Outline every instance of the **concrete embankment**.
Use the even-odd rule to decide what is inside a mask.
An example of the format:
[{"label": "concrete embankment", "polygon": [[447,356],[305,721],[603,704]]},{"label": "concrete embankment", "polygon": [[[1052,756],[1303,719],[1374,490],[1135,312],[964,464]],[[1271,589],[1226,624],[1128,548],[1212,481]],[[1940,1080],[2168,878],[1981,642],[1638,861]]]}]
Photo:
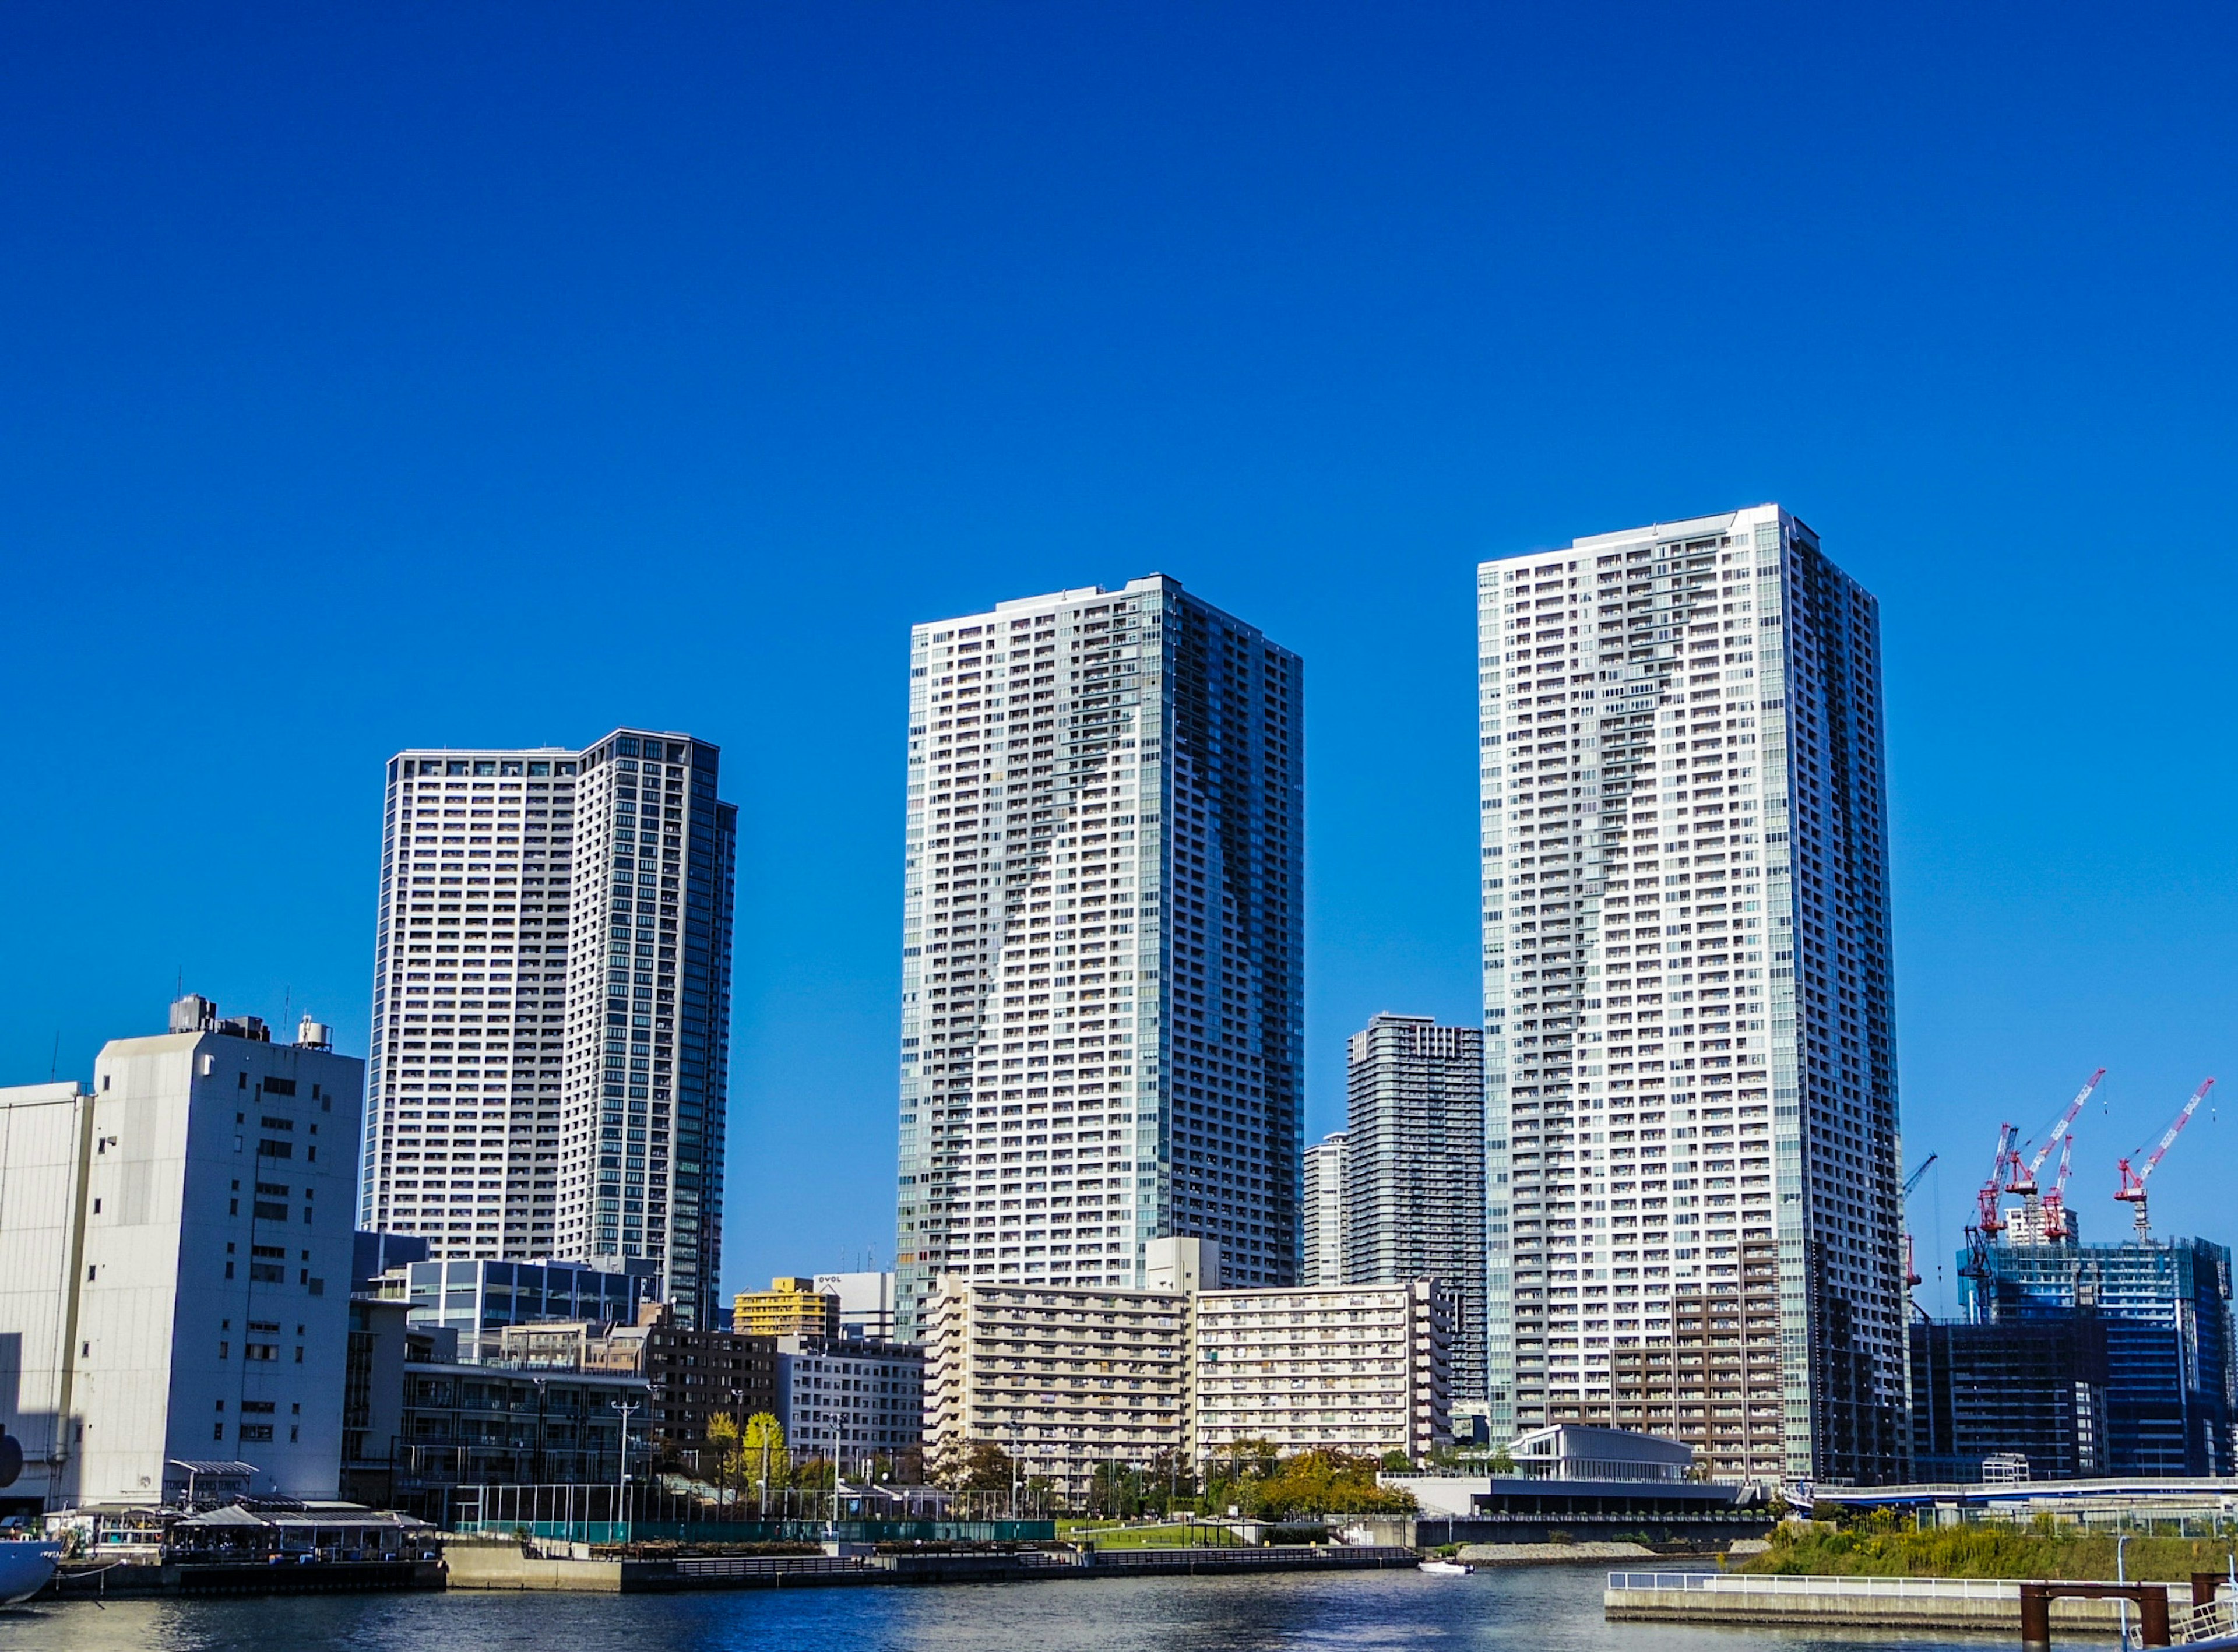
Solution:
[{"label": "concrete embankment", "polygon": [[1627,1542],[1586,1542],[1566,1544],[1532,1543],[1464,1544],[1458,1549],[1457,1558],[1468,1563],[1488,1566],[1537,1566],[1578,1563],[1606,1564],[1612,1562],[1654,1563],[1659,1557],[1658,1552],[1644,1545]]},{"label": "concrete embankment", "polygon": [[[1612,1573],[1605,1596],[1605,1616],[1611,1621],[1671,1622],[1910,1630],[1950,1629],[2018,1635],[2021,1628],[2020,1583],[2003,1580],[1712,1574],[1671,1571]],[[2112,1636],[2122,1621],[2118,1602],[2061,1599],[2051,1602],[2052,1627],[2083,1635]],[[2134,1633],[2138,1613],[2133,1605],[2129,1613]]]},{"label": "concrete embankment", "polygon": [[527,1552],[520,1542],[492,1538],[453,1539],[445,1544],[452,1589],[484,1590],[560,1590],[604,1593],[657,1593],[718,1589],[1077,1580],[1129,1576],[1359,1570],[1414,1566],[1419,1558],[1412,1550],[1325,1546],[1118,1550],[1082,1553],[1025,1550],[1009,1552],[908,1551],[864,1556],[712,1556],[619,1559],[563,1558]]}]

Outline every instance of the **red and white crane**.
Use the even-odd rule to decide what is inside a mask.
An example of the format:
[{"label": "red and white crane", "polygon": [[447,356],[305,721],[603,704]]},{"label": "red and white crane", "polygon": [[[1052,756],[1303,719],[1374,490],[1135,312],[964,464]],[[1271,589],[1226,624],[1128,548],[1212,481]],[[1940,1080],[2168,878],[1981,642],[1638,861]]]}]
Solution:
[{"label": "red and white crane", "polygon": [[2133,1170],[2129,1156],[2118,1160],[2119,1186],[2114,1198],[2134,1206],[2135,1226],[2140,1243],[2149,1237],[2146,1181],[2209,1092],[2216,1080],[2210,1076],[2195,1090],[2140,1167]]},{"label": "red and white crane", "polygon": [[2020,1228],[2027,1242],[2041,1242],[2053,1236],[2039,1194],[2039,1174],[2052,1149],[2071,1140],[2070,1128],[2106,1074],[2102,1066],[2089,1078],[2025,1166],[2020,1166],[2016,1154],[2013,1169],[2004,1190],[2023,1198],[2025,1214]]},{"label": "red and white crane", "polygon": [[2001,1199],[2023,1168],[2016,1146],[2017,1128],[2009,1122],[2001,1125],[1990,1174],[1978,1190],[1976,1219],[1965,1229],[1969,1259],[1960,1270],[1963,1277],[1988,1278],[1987,1250],[2007,1226]]},{"label": "red and white crane", "polygon": [[2063,1245],[2075,1237],[2071,1217],[2066,1207],[2065,1192],[2070,1172],[2073,1136],[2070,1133],[2062,1143],[2060,1161],[2053,1186],[2043,1195],[2040,1205],[2041,1242]]}]

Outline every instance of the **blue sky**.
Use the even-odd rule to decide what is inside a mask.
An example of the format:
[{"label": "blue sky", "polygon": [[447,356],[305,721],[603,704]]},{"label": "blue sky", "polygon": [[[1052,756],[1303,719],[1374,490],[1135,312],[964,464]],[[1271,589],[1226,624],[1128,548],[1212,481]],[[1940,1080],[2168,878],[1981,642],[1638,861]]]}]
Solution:
[{"label": "blue sky", "polygon": [[[2112,1157],[2156,1133],[2200,1076],[2232,1067],[2231,698],[2221,678],[2231,604],[2233,17],[2226,9],[1100,5],[353,8],[12,7],[0,23],[0,290],[9,343],[0,380],[1,661],[16,745],[0,815],[0,1080],[85,1073],[103,1039],[156,1027],[177,978],[242,1011],[311,1006],[364,1047],[381,762],[404,743],[584,742],[623,721],[687,729],[721,743],[743,821],[727,1281],[890,1255],[906,627],[1010,596],[1164,571],[1307,656],[1312,1126],[1340,1121],[1342,1034],[1381,1008],[1474,1017],[1473,563],[1586,533],[1777,498],[1884,601],[1906,1148],[1945,1155],[1913,1206],[1922,1252],[1951,1247],[2002,1118],[2039,1131],[2092,1066],[2113,1069],[2078,1142],[2078,1204],[2094,1232],[2114,1229]],[[2154,1184],[2162,1226],[2236,1239],[2216,1199],[2238,1126],[2203,1113]]]}]

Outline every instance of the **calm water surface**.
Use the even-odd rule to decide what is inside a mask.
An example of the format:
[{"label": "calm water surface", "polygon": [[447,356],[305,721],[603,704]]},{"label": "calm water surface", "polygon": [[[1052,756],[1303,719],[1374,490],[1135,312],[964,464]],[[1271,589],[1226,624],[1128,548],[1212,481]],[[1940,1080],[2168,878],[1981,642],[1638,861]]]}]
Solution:
[{"label": "calm water surface", "polygon": [[232,1602],[74,1603],[0,1610],[0,1646],[49,1652],[827,1652],[838,1648],[895,1652],[1289,1652],[1290,1649],[1460,1648],[1546,1652],[1811,1652],[1811,1649],[1989,1649],[2003,1638],[1963,1639],[1606,1624],[1600,1611],[1603,1569],[1580,1565],[1480,1572],[1464,1579],[1388,1572],[1342,1577],[1222,1577],[621,1596],[478,1594],[273,1599]]}]

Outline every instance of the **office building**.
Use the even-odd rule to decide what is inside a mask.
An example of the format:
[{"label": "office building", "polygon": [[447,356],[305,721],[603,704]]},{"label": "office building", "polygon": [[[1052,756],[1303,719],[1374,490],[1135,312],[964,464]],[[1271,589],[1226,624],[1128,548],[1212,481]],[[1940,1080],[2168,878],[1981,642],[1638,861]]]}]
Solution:
[{"label": "office building", "polygon": [[1331,1133],[1303,1153],[1301,1284],[1313,1286],[1344,1284],[1346,1219],[1344,1164],[1347,1137],[1342,1131]]},{"label": "office building", "polygon": [[2102,1474],[2117,1477],[2226,1476],[2233,1473],[2234,1385],[2238,1385],[2238,1361],[2234,1361],[2230,1251],[2205,1240],[2179,1239],[2113,1244],[1990,1245],[1960,1258],[1961,1311],[1970,1324],[1988,1328],[2093,1316],[2102,1326],[2106,1360]]},{"label": "office building", "polygon": [[90,1090],[71,1081],[0,1089],[0,1425],[23,1445],[25,1465],[11,1494],[53,1508],[94,1501],[156,1503],[182,1490],[192,1464],[248,1464],[240,1482],[255,1492],[313,1500],[337,1495],[354,1229],[350,1219],[364,1063],[333,1051],[327,1029],[306,1018],[295,1044],[275,1043],[255,1017],[221,1019],[209,1001],[189,995],[173,1005],[169,1034],[109,1041],[96,1058]]},{"label": "office building", "polygon": [[1461,1400],[1485,1398],[1485,1291],[1483,1035],[1478,1028],[1440,1027],[1430,1018],[1383,1014],[1349,1039],[1344,1186],[1346,1234],[1342,1283],[1360,1285],[1437,1280],[1453,1313],[1452,1393]]},{"label": "office building", "polygon": [[659,1299],[659,1283],[652,1260],[602,1259],[609,1266],[546,1259],[517,1262],[473,1260],[420,1261],[401,1265],[371,1282],[370,1295],[407,1303],[414,1328],[445,1327],[458,1332],[461,1345],[470,1350],[510,1326],[551,1320],[632,1323],[643,1304]]},{"label": "office building", "polygon": [[1978,1483],[1998,1467],[2021,1468],[2030,1481],[2096,1478],[2107,1472],[2109,1374],[2107,1325],[2094,1313],[2070,1313],[1982,1325],[1915,1320],[1910,1327],[1914,1478],[1922,1483]]},{"label": "office building", "polygon": [[840,1298],[837,1293],[819,1291],[814,1278],[782,1276],[773,1279],[769,1291],[738,1292],[733,1301],[732,1328],[740,1334],[778,1337],[796,1336],[839,1337],[841,1329]]},{"label": "office building", "polygon": [[718,748],[687,737],[619,730],[585,750],[407,750],[388,762],[378,915],[371,1094],[361,1185],[360,1226],[423,1237],[441,1259],[651,1259],[682,1323],[707,1325],[717,1318],[736,807],[717,800]]},{"label": "office building", "polygon": [[460,1513],[461,1490],[495,1486],[575,1487],[581,1507],[590,1507],[587,1488],[612,1486],[620,1473],[624,1429],[627,1430],[629,1477],[641,1483],[652,1470],[660,1449],[646,1427],[650,1398],[646,1378],[632,1371],[584,1369],[568,1371],[461,1362],[454,1356],[447,1332],[407,1330],[399,1433],[391,1440],[367,1437],[367,1458],[344,1466],[348,1477],[370,1493],[387,1482],[385,1505],[441,1523]]},{"label": "office building", "polygon": [[[1481,869],[1486,1061],[1488,1388],[1496,1437],[1564,1421],[1637,1427],[1652,1402],[1639,1355],[1670,1336],[1678,1298],[1778,1326],[1777,1409],[1735,1383],[1680,1381],[1676,1402],[1737,1427],[1737,1460],[1798,1479],[1872,1483],[1900,1477],[1909,1446],[1877,605],[1792,515],[1771,505],[1580,539],[1559,550],[1491,560],[1479,569]],[[1745,1266],[1766,1246],[1770,1272]]]},{"label": "office building", "polygon": [[1212,1460],[1251,1441],[1268,1440],[1283,1455],[1312,1449],[1381,1457],[1395,1450],[1416,1464],[1451,1442],[1449,1365],[1453,1317],[1444,1289],[1431,1280],[1385,1285],[1202,1292],[1193,1298],[1192,1437],[1195,1459]]},{"label": "office building", "polygon": [[863,1271],[815,1275],[814,1286],[816,1292],[838,1298],[841,1334],[844,1338],[888,1341],[896,1338],[896,1275],[891,1272]]},{"label": "office building", "polygon": [[775,1411],[794,1460],[837,1457],[852,1474],[864,1459],[917,1452],[923,1442],[924,1349],[851,1337],[791,1336],[777,1338]]},{"label": "office building", "polygon": [[1173,1234],[1216,1239],[1232,1284],[1288,1285],[1296,1279],[1302,1107],[1303,682],[1299,657],[1159,575],[1112,591],[1069,590],[914,628],[911,642],[903,954],[897,1335],[917,1339],[922,1301],[942,1273],[1024,1285],[1130,1288],[1142,1282],[1149,1241]]}]

